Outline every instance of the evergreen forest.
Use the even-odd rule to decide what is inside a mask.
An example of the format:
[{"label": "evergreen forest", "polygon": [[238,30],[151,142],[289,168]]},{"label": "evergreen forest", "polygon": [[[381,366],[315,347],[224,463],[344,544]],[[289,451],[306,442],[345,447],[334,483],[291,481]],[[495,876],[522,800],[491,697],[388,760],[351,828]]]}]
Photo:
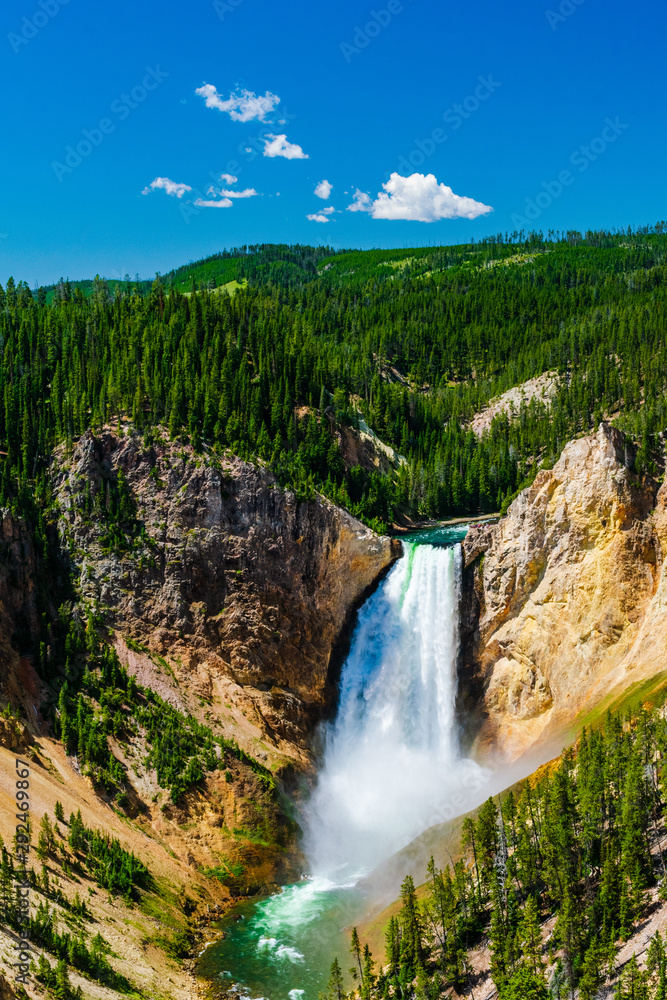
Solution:
[{"label": "evergreen forest", "polygon": [[[395,251],[336,252],[328,248],[275,246],[241,247],[147,282],[60,282],[52,288],[34,290],[11,278],[0,292],[0,505],[25,509],[29,493],[48,507],[43,477],[55,445],[129,416],[138,431],[149,437],[157,426],[207,452],[223,451],[270,465],[281,484],[304,496],[322,493],[381,531],[399,516],[442,518],[502,510],[541,468],[550,468],[568,439],[591,430],[602,418],[614,420],[637,441],[636,469],[651,471],[667,421],[665,311],[667,233],[662,224],[628,232],[506,234],[463,246]],[[537,398],[496,416],[482,435],[474,434],[469,420],[498,394],[547,372],[556,389],[551,401]],[[349,464],[340,447],[342,428],[354,434],[362,422],[398,454],[391,468],[380,470]]]}]

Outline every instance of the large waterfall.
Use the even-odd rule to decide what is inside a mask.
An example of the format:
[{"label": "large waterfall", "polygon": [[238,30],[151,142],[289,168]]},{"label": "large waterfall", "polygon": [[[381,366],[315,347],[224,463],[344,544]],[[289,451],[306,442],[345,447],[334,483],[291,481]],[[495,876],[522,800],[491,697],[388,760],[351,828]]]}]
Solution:
[{"label": "large waterfall", "polygon": [[461,576],[461,548],[456,542],[465,532],[439,531],[418,542],[405,543],[405,553],[360,610],[348,657],[341,673],[339,711],[325,733],[324,754],[317,785],[303,812],[305,846],[313,877],[243,909],[226,926],[226,937],[203,958],[201,972],[242,982],[248,992],[240,996],[273,1000],[314,1000],[328,979],[328,968],[335,955],[343,960],[350,946],[346,928],[357,922],[367,905],[359,879],[430,826],[462,812],[480,784],[478,765],[460,758],[455,711]]},{"label": "large waterfall", "polygon": [[455,712],[461,570],[461,548],[406,544],[406,553],[361,610],[349,654],[342,672],[339,711],[326,736],[324,764],[313,796],[307,808],[307,850],[314,872],[334,879],[371,867],[446,815],[447,800],[475,765],[460,760]]}]

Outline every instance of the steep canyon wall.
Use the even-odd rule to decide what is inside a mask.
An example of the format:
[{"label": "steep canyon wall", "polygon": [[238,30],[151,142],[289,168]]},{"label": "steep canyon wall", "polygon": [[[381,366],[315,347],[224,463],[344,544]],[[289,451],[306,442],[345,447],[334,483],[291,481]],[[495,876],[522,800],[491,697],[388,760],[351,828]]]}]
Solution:
[{"label": "steep canyon wall", "polygon": [[560,738],[576,718],[582,719],[609,694],[667,670],[667,579],[663,563],[667,548],[667,489],[653,480],[633,474],[634,450],[621,433],[602,423],[597,434],[569,442],[553,469],[539,472],[533,484],[513,501],[505,518],[495,525],[473,526],[464,543],[463,644],[461,674],[461,705],[474,716],[471,734],[481,755],[493,749],[512,760],[541,740]]}]

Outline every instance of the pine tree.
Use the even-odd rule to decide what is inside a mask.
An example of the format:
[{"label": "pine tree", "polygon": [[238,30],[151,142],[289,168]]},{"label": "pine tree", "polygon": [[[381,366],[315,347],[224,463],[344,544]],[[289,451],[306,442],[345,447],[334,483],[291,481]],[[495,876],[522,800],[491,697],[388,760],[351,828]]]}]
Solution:
[{"label": "pine tree", "polygon": [[529,896],[525,904],[518,934],[518,942],[523,961],[536,978],[543,975],[544,965],[542,958],[542,937],[538,909],[534,896]]},{"label": "pine tree", "polygon": [[536,976],[525,966],[520,966],[509,981],[499,992],[499,1000],[549,1000],[549,991],[542,977]]},{"label": "pine tree", "polygon": [[413,977],[422,964],[423,956],[422,929],[414,882],[411,876],[406,876],[401,885],[401,896],[402,906],[399,916],[401,931],[400,962],[401,967]]},{"label": "pine tree", "polygon": [[604,953],[598,942],[594,941],[587,950],[584,959],[579,980],[579,1000],[596,1000],[599,989],[604,980],[603,969]]},{"label": "pine tree", "polygon": [[346,995],[344,991],[344,986],[342,972],[337,958],[335,958],[331,966],[327,995],[319,994],[320,1000],[345,1000]]},{"label": "pine tree", "polygon": [[50,821],[47,813],[44,813],[40,822],[40,827],[37,845],[37,855],[42,861],[47,855],[52,852],[55,845],[55,840],[53,828]]}]

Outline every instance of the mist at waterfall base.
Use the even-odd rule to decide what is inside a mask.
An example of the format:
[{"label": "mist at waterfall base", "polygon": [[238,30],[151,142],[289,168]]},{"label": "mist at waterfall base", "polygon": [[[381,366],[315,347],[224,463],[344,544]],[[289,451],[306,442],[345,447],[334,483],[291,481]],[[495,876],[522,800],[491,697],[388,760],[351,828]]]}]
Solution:
[{"label": "mist at waterfall base", "polygon": [[455,710],[457,687],[456,666],[459,644],[459,607],[462,552],[459,545],[446,547],[408,542],[404,556],[361,609],[349,653],[341,676],[339,710],[327,734],[324,762],[315,791],[305,809],[306,834],[305,847],[313,872],[337,881],[358,877],[398,850],[426,828],[443,819],[450,796],[465,786],[479,769],[473,762],[460,760]]},{"label": "mist at waterfall base", "polygon": [[[207,978],[240,984],[237,995],[268,1000],[314,1000],[327,983],[330,964],[337,955],[344,970],[349,964],[349,928],[363,915],[368,905],[361,881],[366,874],[429,827],[466,810],[483,784],[479,767],[459,754],[455,712],[461,570],[461,540],[468,526],[413,534],[405,545],[405,554],[359,611],[350,649],[341,673],[339,711],[325,734],[323,763],[314,792],[303,810],[304,847],[311,866],[311,877],[259,902],[240,904],[224,923],[225,938],[208,949],[200,960],[199,972]],[[466,804],[452,812],[452,799]]]}]

